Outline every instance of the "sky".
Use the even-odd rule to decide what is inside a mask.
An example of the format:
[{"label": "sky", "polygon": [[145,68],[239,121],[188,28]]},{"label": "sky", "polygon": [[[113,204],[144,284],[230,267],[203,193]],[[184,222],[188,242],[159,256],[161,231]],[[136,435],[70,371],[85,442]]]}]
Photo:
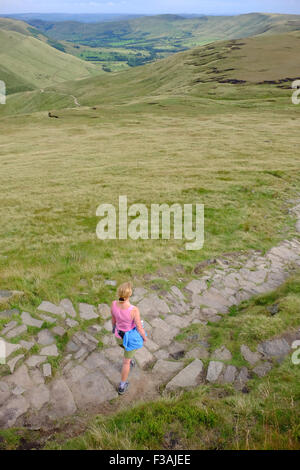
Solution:
[{"label": "sky", "polygon": [[0,0],[0,14],[37,12],[41,13],[124,13],[129,14],[133,13],[140,14],[188,13],[205,14],[238,14],[254,12],[285,13],[300,14],[300,0],[149,0],[42,0]]}]

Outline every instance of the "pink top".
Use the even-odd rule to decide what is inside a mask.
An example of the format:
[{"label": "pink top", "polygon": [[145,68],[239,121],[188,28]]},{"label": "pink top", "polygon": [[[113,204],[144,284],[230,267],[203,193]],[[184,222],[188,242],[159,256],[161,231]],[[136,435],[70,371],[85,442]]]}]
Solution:
[{"label": "pink top", "polygon": [[126,332],[132,330],[136,325],[135,326],[135,321],[132,319],[131,312],[134,307],[132,304],[128,309],[123,309],[118,306],[117,301],[114,301],[112,307],[112,312],[114,317],[116,321],[116,328],[115,335],[117,338],[121,338],[120,337],[117,332],[117,329]]}]

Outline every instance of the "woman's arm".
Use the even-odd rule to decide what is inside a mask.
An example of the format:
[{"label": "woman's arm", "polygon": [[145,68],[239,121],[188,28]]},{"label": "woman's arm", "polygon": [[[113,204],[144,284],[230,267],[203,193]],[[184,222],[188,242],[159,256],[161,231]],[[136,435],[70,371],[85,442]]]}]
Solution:
[{"label": "woman's arm", "polygon": [[144,342],[148,340],[147,339],[144,328],[142,327],[140,315],[139,309],[136,306],[135,309],[131,312],[133,312],[133,320],[134,320],[138,331],[142,337],[144,341]]}]

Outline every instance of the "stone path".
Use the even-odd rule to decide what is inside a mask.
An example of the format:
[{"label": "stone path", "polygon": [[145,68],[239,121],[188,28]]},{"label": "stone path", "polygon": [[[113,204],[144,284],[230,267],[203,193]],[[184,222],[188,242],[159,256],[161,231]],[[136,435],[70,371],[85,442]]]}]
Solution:
[{"label": "stone path", "polygon": [[[192,334],[189,342],[179,342],[175,339],[182,329],[191,324],[205,325],[209,322],[219,322],[229,311],[230,307],[259,294],[271,291],[281,285],[300,264],[300,241],[296,237],[273,248],[264,256],[258,252],[253,252],[248,255],[229,255],[197,266],[195,272],[200,273],[182,287],[172,286],[169,291],[158,291],[137,287],[132,300],[140,309],[148,335],[147,345],[136,353],[137,366],[131,373],[131,381],[137,383],[151,383],[158,389],[163,386],[163,393],[184,388],[192,388],[205,383],[231,383],[239,390],[245,390],[248,381],[255,376],[263,377],[271,370],[274,360],[280,360],[291,353],[292,342],[300,337],[300,331],[263,342],[252,352],[246,344],[241,346],[240,354],[249,365],[239,369],[230,363],[233,354],[224,346],[213,352],[209,353],[209,344]],[[35,312],[19,312],[15,309],[0,311],[0,319],[8,319],[0,332],[0,404],[0,427],[5,428],[20,425],[37,427],[81,411],[86,411],[118,397],[116,389],[119,382],[122,363],[122,352],[111,333],[110,308],[107,304],[92,305],[81,303],[75,308],[70,300],[64,299],[57,305],[44,300]],[[0,304],[22,295],[22,293],[1,290],[0,295]],[[300,203],[293,210],[297,218],[296,230],[300,233]],[[79,327],[84,320],[85,330]]]}]

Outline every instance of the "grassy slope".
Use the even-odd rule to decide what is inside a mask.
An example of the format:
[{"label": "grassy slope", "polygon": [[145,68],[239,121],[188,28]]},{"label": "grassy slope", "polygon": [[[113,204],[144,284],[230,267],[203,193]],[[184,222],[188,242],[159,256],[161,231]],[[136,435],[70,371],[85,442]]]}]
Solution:
[{"label": "grassy slope", "polygon": [[[0,199],[0,288],[13,288],[25,291],[24,303],[15,306],[32,313],[41,300],[57,301],[64,297],[95,303],[111,300],[115,293],[102,282],[108,278],[120,282],[165,266],[181,264],[189,271],[198,262],[223,252],[267,248],[294,233],[293,221],[289,218],[285,201],[299,192],[299,168],[298,121],[300,108],[291,104],[291,92],[274,85],[256,85],[263,80],[277,80],[294,74],[295,49],[290,49],[292,33],[264,42],[260,39],[243,40],[243,46],[226,42],[183,53],[161,62],[120,74],[61,84],[52,91],[19,93],[8,98],[8,104],[0,107],[1,144],[0,155],[2,193]],[[202,387],[181,397],[136,407],[109,418],[97,418],[84,436],[66,443],[63,435],[48,446],[55,448],[161,448],[168,445],[167,433],[173,432],[180,448],[245,448],[258,449],[299,448],[299,366],[292,366],[289,360],[275,368],[267,379],[254,381],[250,396],[220,391],[210,392]],[[204,203],[206,208],[206,241],[202,252],[186,252],[179,241],[130,241],[101,243],[95,237],[97,205],[104,202],[117,203],[119,194],[127,194],[130,202]],[[235,363],[240,366],[239,347],[242,341],[250,345],[295,325],[299,315],[299,276],[274,296],[247,304],[244,310],[233,312],[222,324],[209,326],[213,347],[225,344],[233,350]],[[279,315],[270,322],[264,307],[278,300],[281,306]],[[8,447],[17,447],[19,437],[12,431],[0,433]],[[244,85],[235,85],[221,81],[246,77],[251,66],[253,73]],[[47,119],[46,107],[57,108],[60,120]],[[76,95],[85,107],[65,110],[74,105],[70,94]],[[286,64],[283,72],[274,57],[284,57]],[[177,274],[170,273],[170,285],[178,283]],[[260,48],[265,44],[268,51],[262,60]],[[262,61],[264,70],[252,66]],[[91,104],[97,104],[97,110],[89,109]],[[235,339],[230,333],[235,329]]]},{"label": "grassy slope", "polygon": [[[283,87],[290,88],[292,79],[300,76],[297,57],[297,49],[294,45],[300,38],[300,31],[270,36],[263,36],[235,41],[226,41],[207,46],[203,46],[174,55],[164,60],[142,67],[135,68],[121,73],[98,76],[84,80],[63,83],[58,86],[47,89],[47,96],[41,97],[39,91],[28,95],[22,106],[22,96],[11,97],[8,101],[6,108],[0,109],[0,115],[6,114],[45,110],[49,107],[49,99],[52,95],[51,107],[64,108],[66,104],[62,99],[61,93],[76,95],[82,105],[112,104],[119,105],[136,105],[154,101],[158,104],[162,100],[172,97],[183,97],[185,102],[200,99],[214,100],[227,99],[256,99],[285,98],[291,91],[284,91]],[[255,86],[265,81],[279,81],[287,78],[291,79],[286,84],[275,87]],[[234,86],[230,83],[236,80],[246,81],[240,86]],[[72,99],[67,102],[72,107]]]},{"label": "grassy slope", "polygon": [[97,70],[94,66],[70,55],[61,52],[51,47],[44,42],[25,33],[4,29],[0,27],[0,79],[4,80],[7,84],[8,93],[13,93],[17,91],[46,86],[75,78],[78,79],[89,76]]},{"label": "grassy slope", "polygon": [[[5,18],[0,18],[0,30],[12,31],[20,33],[27,36],[32,36],[33,34],[33,29],[35,29],[31,27],[26,23],[22,21]],[[41,34],[36,28],[35,32],[37,36],[38,35],[43,38],[43,34]]]}]

